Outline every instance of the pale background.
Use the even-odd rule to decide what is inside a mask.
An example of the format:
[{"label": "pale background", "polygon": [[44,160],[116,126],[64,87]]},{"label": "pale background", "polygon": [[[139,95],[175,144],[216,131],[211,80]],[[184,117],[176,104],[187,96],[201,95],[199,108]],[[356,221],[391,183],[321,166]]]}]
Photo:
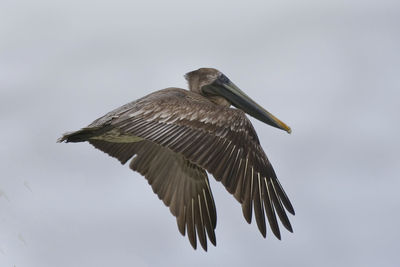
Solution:
[{"label": "pale background", "polygon": [[[67,266],[394,266],[400,266],[400,156],[400,103],[400,1],[332,1],[284,1],[280,0],[258,1],[65,1],[4,1],[0,2],[0,171],[0,266],[62,267]],[[254,223],[250,226],[244,220],[240,206],[219,183],[210,178],[218,212],[217,247],[210,247],[209,251],[193,250],[187,239],[179,234],[174,217],[152,191],[144,178],[87,144],[56,144],[56,140],[63,132],[79,129],[114,108],[159,89],[171,86],[187,87],[182,75],[203,66],[217,67],[249,95],[292,127],[293,133],[289,135],[252,119],[263,146],[294,205],[297,215],[290,217],[294,228],[293,235],[282,229],[283,240],[279,241],[270,234],[264,240]]]}]

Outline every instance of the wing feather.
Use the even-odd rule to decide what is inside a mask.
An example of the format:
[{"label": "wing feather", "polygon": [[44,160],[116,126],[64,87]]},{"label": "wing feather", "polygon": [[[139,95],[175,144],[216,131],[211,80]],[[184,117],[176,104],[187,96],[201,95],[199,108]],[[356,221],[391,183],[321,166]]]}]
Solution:
[{"label": "wing feather", "polygon": [[266,234],[266,228],[265,221],[264,208],[263,201],[262,188],[263,184],[262,184],[260,175],[258,172],[255,176],[254,181],[253,195],[254,211],[257,225],[261,233],[265,238]]},{"label": "wing feather", "polygon": [[124,164],[130,158],[134,157],[129,165],[131,169],[137,171],[146,177],[153,190],[162,201],[169,207],[172,214],[177,217],[177,222],[178,228],[182,235],[186,234],[185,227],[190,241],[190,242],[195,249],[197,246],[197,242],[196,233],[202,247],[207,251],[207,239],[205,233],[207,232],[210,242],[215,245],[216,243],[215,237],[216,217],[215,205],[208,182],[207,174],[203,169],[192,163],[182,156],[168,149],[149,141],[144,140],[134,143],[113,143],[102,140],[92,140],[88,141],[97,148],[118,159]]}]

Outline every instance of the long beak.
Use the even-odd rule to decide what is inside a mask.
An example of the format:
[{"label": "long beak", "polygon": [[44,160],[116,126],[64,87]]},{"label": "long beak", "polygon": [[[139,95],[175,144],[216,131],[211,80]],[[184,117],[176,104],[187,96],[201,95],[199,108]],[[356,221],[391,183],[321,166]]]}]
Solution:
[{"label": "long beak", "polygon": [[213,83],[209,85],[202,87],[203,92],[208,94],[219,95],[225,98],[233,104],[236,107],[242,110],[253,117],[271,126],[284,130],[289,133],[291,133],[291,128],[263,108],[254,101],[242,91],[233,83],[224,76],[223,75],[223,79],[218,79]]}]

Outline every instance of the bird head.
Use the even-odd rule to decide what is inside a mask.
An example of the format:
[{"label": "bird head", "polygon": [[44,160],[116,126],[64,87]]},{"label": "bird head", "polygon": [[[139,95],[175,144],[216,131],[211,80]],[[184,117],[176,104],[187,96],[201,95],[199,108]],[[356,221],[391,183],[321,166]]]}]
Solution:
[{"label": "bird head", "polygon": [[291,133],[291,128],[281,121],[258,104],[237,87],[234,83],[221,72],[213,68],[200,68],[200,69],[190,72],[185,75],[186,80],[188,81],[190,90],[209,98],[216,97],[221,97],[229,103],[253,117],[271,126],[284,130],[289,133]]}]

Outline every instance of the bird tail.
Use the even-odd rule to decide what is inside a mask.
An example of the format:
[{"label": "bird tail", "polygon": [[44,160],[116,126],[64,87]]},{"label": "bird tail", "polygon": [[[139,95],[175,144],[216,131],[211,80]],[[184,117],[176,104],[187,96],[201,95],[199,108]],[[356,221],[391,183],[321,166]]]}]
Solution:
[{"label": "bird tail", "polygon": [[58,139],[57,142],[60,143],[65,141],[66,143],[71,142],[84,142],[89,140],[89,138],[99,135],[99,133],[100,129],[94,128],[83,128],[83,129],[73,132],[68,132],[64,134],[63,135],[63,136]]}]

